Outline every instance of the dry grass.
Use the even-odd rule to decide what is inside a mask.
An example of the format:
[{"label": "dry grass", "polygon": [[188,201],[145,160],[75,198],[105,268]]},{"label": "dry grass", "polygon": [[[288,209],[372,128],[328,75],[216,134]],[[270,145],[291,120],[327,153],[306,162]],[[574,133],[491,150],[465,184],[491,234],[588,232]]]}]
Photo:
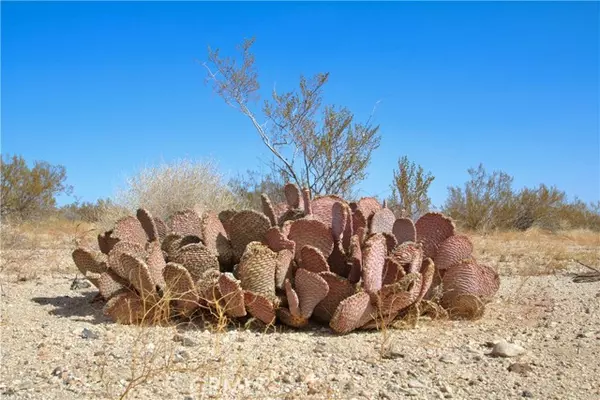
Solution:
[{"label": "dry grass", "polygon": [[534,228],[524,232],[512,231],[496,232],[484,235],[476,233],[467,233],[474,243],[476,259],[494,266],[503,275],[538,275],[553,274],[570,269],[581,269],[573,260],[578,260],[589,265],[598,265],[600,261],[600,233],[581,229],[575,230],[552,232]]},{"label": "dry grass", "polygon": [[200,214],[207,210],[220,211],[224,209],[240,207],[241,203],[227,186],[218,170],[216,163],[209,160],[201,161],[183,159],[172,162],[142,168],[132,176],[127,179],[125,186],[119,189],[114,197],[114,203],[102,210],[99,225],[105,230],[110,229],[118,218],[134,214],[137,208],[142,207],[150,211],[154,216],[166,219],[174,212],[188,208],[194,209]]},{"label": "dry grass", "polygon": [[0,272],[15,276],[18,281],[35,279],[39,274],[52,273],[73,273],[77,271],[71,259],[71,253],[76,246],[94,246],[97,232],[93,224],[82,222],[71,221],[54,217],[34,222],[26,222],[19,225],[11,225],[3,224],[0,233]]}]

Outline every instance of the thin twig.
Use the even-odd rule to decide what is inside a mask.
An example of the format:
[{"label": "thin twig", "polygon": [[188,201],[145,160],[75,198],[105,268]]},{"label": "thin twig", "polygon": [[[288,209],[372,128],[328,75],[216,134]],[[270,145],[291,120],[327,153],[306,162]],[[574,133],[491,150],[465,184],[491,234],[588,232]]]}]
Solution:
[{"label": "thin twig", "polygon": [[600,274],[600,270],[594,267],[592,267],[583,263],[578,260],[574,259],[574,261],[583,266],[591,270],[596,272],[596,273]]}]

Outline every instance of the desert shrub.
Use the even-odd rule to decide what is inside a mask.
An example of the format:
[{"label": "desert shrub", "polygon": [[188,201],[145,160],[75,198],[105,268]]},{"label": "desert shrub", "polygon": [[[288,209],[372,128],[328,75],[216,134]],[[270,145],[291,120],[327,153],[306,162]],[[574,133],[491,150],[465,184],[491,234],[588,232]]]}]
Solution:
[{"label": "desert shrub", "polygon": [[514,195],[512,187],[513,177],[501,171],[495,171],[490,174],[485,169],[481,163],[477,168],[469,168],[470,180],[465,183],[464,188],[456,187],[448,187],[449,194],[444,207],[444,212],[450,216],[467,229],[482,230],[507,227],[512,225],[515,215]]},{"label": "desert shrub", "polygon": [[464,188],[456,187],[449,187],[449,194],[444,207],[444,212],[453,218],[465,228],[476,230],[502,229],[507,230],[526,230],[534,227],[551,231],[581,228],[600,231],[600,204],[586,204],[577,198],[570,202],[565,192],[553,186],[542,184],[535,188],[524,188],[519,191],[513,191],[512,186],[513,177],[501,171],[495,171],[490,174],[485,170],[482,164],[476,169],[468,169],[471,179],[465,183]]},{"label": "desert shrub", "polygon": [[110,199],[99,199],[95,202],[83,202],[77,201],[73,203],[62,206],[57,211],[58,215],[68,220],[73,221],[77,220],[91,223],[99,221],[102,216],[103,211],[113,205]]},{"label": "desert shrub", "polygon": [[23,157],[18,155],[8,156],[3,155],[1,159],[1,187],[0,214],[3,220],[10,219],[25,220],[54,209],[56,205],[56,195],[63,193],[70,194],[73,188],[65,183],[67,178],[65,167],[60,165],[52,165],[44,161],[38,161],[30,168]]},{"label": "desert shrub", "polygon": [[103,206],[99,224],[102,229],[112,226],[117,219],[123,216],[133,214],[137,208],[142,207],[147,209],[155,216],[166,219],[176,211],[191,207],[201,214],[208,209],[218,211],[230,208],[239,208],[242,204],[226,184],[213,161],[207,160],[200,161],[185,159],[181,159],[171,162],[142,168],[126,180],[125,186],[119,189],[113,198]]},{"label": "desert shrub", "polygon": [[239,174],[228,182],[232,191],[244,207],[258,210],[262,210],[261,196],[263,193],[268,195],[273,204],[276,204],[285,201],[283,186],[285,182],[272,173],[262,175],[255,171],[247,171],[246,175]]},{"label": "desert shrub", "polygon": [[245,40],[238,47],[238,57],[223,57],[219,49],[208,49],[208,60],[204,65],[207,71],[207,81],[212,83],[213,89],[224,101],[247,117],[273,158],[269,165],[272,173],[301,187],[308,187],[313,195],[335,194],[348,197],[358,183],[364,180],[374,151],[379,147],[381,139],[378,125],[372,123],[376,106],[366,121],[361,122],[349,108],[324,103],[323,90],[329,79],[329,73],[317,73],[311,78],[300,76],[297,89],[286,92],[271,91],[272,98],[264,100],[262,109],[255,109],[254,100],[258,99],[260,86],[252,47],[255,41],[255,38]]},{"label": "desert shrub", "polygon": [[561,204],[556,213],[561,229],[576,229],[581,228],[598,232],[600,232],[600,202],[588,204],[577,198],[568,204]]},{"label": "desert shrub", "polygon": [[393,210],[397,216],[407,216],[416,220],[421,215],[428,211],[431,204],[431,200],[428,195],[429,188],[434,179],[430,172],[425,172],[421,166],[409,161],[408,156],[403,156],[398,161],[398,169],[393,171],[393,182],[391,186],[392,193],[388,200],[388,207]]}]

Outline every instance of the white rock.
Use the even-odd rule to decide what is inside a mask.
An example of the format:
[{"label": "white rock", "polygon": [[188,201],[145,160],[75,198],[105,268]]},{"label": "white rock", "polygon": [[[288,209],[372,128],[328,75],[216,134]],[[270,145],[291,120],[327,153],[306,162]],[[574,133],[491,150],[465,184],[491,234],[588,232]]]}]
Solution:
[{"label": "white rock", "polygon": [[490,355],[494,356],[503,357],[515,357],[525,353],[526,350],[522,347],[516,344],[510,343],[504,340],[502,340],[495,344]]},{"label": "white rock", "polygon": [[424,388],[425,386],[423,383],[415,379],[413,379],[408,381],[408,387],[411,388]]}]

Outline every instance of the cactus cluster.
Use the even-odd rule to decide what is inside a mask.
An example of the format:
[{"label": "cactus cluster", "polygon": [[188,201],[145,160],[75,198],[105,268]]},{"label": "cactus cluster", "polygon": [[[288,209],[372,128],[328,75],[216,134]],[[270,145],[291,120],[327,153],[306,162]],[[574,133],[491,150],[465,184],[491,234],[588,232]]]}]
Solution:
[{"label": "cactus cluster", "polygon": [[288,183],[284,188],[286,202],[274,205],[266,195],[262,196],[262,213],[254,210],[207,212],[201,216],[189,209],[177,212],[164,221],[151,215],[147,210],[139,209],[137,215],[119,219],[113,229],[98,236],[99,251],[81,247],[74,250],[72,256],[77,267],[99,290],[100,296],[105,300],[104,313],[119,323],[136,323],[165,321],[174,316],[192,318],[198,314],[217,310],[231,319],[254,318],[266,324],[281,323],[298,328],[308,325],[310,320],[326,324],[336,333],[346,333],[356,329],[374,329],[408,316],[448,314],[459,317],[478,318],[499,287],[499,275],[490,267],[477,263],[472,255],[473,246],[468,237],[457,233],[453,222],[441,213],[426,213],[415,222],[408,218],[396,218],[393,212],[374,198],[366,197],[350,203],[337,196],[329,195],[311,198],[309,191]]}]

